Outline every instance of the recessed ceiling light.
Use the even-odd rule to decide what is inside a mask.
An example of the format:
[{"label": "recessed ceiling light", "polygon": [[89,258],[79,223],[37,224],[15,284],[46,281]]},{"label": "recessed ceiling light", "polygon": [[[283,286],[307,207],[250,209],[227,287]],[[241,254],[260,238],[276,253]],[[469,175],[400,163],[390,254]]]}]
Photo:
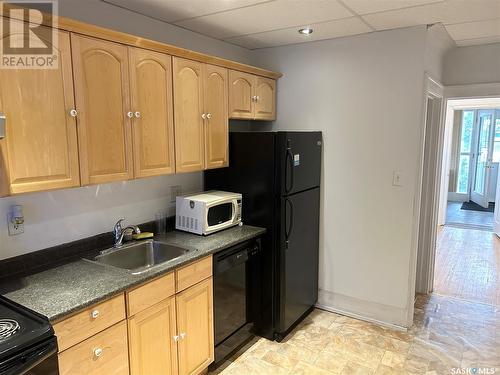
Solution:
[{"label": "recessed ceiling light", "polygon": [[298,30],[298,32],[301,34],[308,35],[313,33],[313,29],[311,28],[303,28]]}]

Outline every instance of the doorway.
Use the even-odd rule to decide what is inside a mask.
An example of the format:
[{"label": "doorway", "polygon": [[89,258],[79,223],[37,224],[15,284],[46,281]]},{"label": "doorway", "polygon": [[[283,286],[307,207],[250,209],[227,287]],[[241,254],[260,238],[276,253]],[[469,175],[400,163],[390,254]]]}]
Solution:
[{"label": "doorway", "polygon": [[445,224],[448,225],[489,230],[493,231],[494,214],[500,157],[500,109],[494,108],[487,109],[471,108],[453,109],[453,127],[451,137],[450,163],[448,169],[449,181]]},{"label": "doorway", "polygon": [[[438,208],[435,232],[429,231],[429,236],[419,237],[419,243],[417,257],[425,256],[429,258],[422,261],[425,267],[417,268],[417,280],[416,291],[422,293],[434,293],[476,302],[500,306],[500,239],[495,233],[500,234],[500,191],[498,181],[498,164],[500,160],[500,98],[445,99],[444,119],[439,126],[444,136],[439,140],[440,145],[425,151],[425,159],[430,154],[442,160],[441,169],[435,179],[439,186],[439,196],[429,203],[429,198],[423,196],[421,212],[428,205]],[[429,166],[424,164],[424,181]],[[428,283],[419,285],[419,280],[427,280]],[[498,196],[499,204],[495,204]],[[425,184],[422,191],[426,191]]]}]

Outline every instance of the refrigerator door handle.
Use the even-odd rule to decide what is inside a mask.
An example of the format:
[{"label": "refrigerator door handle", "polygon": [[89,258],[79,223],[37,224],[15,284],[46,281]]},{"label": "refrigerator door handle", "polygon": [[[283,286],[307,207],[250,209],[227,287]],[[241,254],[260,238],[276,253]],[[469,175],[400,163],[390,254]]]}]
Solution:
[{"label": "refrigerator door handle", "polygon": [[[285,176],[285,192],[288,193],[293,189],[294,181],[294,164],[293,155],[291,149],[291,141],[289,138],[287,141],[286,155]],[[289,188],[288,186],[288,174],[287,176],[288,167],[290,167],[290,181],[291,183]]]},{"label": "refrigerator door handle", "polygon": [[[293,205],[291,201],[287,198],[285,200],[285,248],[288,249],[289,241],[290,236],[293,228]],[[288,212],[287,208],[289,205],[290,211],[290,218],[288,221]]]}]

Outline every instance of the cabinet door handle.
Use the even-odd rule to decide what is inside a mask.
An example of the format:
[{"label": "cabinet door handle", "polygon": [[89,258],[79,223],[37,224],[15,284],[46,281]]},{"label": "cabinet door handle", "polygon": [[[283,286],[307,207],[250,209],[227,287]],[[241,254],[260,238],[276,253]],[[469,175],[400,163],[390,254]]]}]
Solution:
[{"label": "cabinet door handle", "polygon": [[133,118],[134,115],[132,111],[128,111],[130,112],[126,112],[128,113],[126,114],[128,118]]},{"label": "cabinet door handle", "polygon": [[181,333],[180,335],[180,339],[184,339],[185,338],[187,334],[185,333]]},{"label": "cabinet door handle", "polygon": [[174,342],[178,342],[180,338],[180,336],[178,335],[174,335],[173,338]]},{"label": "cabinet door handle", "polygon": [[96,319],[98,318],[100,314],[99,310],[95,309],[97,310],[93,310],[91,313],[91,315],[92,319]]},{"label": "cabinet door handle", "polygon": [[206,119],[207,117],[208,116],[204,113],[201,115],[202,119]]},{"label": "cabinet door handle", "polygon": [[139,119],[141,117],[141,113],[138,111],[136,111],[134,115],[135,115],[135,118]]},{"label": "cabinet door handle", "polygon": [[260,97],[258,96],[256,96],[255,99],[255,101],[259,101]]},{"label": "cabinet door handle", "polygon": [[96,348],[95,348],[93,352],[95,357],[97,358],[101,357],[103,353],[103,349],[98,347]]},{"label": "cabinet door handle", "polygon": [[211,119],[212,116],[211,113],[209,113],[206,115],[207,119]]},{"label": "cabinet door handle", "polygon": [[77,117],[78,113],[76,109],[72,109],[69,111],[69,115],[72,117]]}]

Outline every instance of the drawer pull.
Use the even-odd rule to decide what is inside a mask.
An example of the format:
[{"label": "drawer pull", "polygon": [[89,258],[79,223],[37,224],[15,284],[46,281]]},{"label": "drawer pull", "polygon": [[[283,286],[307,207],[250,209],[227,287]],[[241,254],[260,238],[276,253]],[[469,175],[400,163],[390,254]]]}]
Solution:
[{"label": "drawer pull", "polygon": [[103,353],[103,349],[98,347],[99,348],[95,348],[93,352],[95,357],[97,358],[101,357]]},{"label": "drawer pull", "polygon": [[91,314],[92,319],[96,319],[98,318],[100,314],[99,310],[93,310]]}]

